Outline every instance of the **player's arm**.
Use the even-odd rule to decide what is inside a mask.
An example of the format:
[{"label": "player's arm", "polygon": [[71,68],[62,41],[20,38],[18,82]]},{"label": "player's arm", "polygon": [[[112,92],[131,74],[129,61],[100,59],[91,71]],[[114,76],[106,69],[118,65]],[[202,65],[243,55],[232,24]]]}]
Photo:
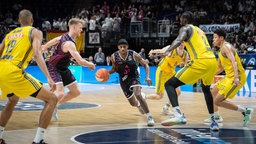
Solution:
[{"label": "player's arm", "polygon": [[183,60],[183,64],[184,66],[188,64],[189,58],[189,56],[186,50],[184,50],[185,56]]},{"label": "player's arm", "polygon": [[0,57],[1,57],[4,49],[5,43],[5,39],[3,39],[1,44],[0,45]]},{"label": "player's arm", "polygon": [[167,49],[165,52],[166,55],[168,55],[170,51],[171,51],[179,46],[180,46],[180,44],[184,41],[188,39],[189,35],[188,32],[189,34],[189,29],[191,29],[191,27],[189,26],[184,26],[182,27],[181,27],[179,31],[179,35],[177,37]]},{"label": "player's arm", "polygon": [[149,86],[152,85],[152,82],[149,76],[150,75],[150,71],[149,66],[138,53],[134,52],[134,56],[135,60],[139,62],[141,66],[142,65],[145,69],[146,73],[146,77],[145,80],[148,84]]},{"label": "player's arm", "polygon": [[42,33],[41,31],[37,29],[33,29],[31,36],[32,41],[32,45],[34,52],[34,56],[33,54],[34,59],[39,67],[46,77],[49,85],[50,86],[52,91],[54,91],[56,89],[56,85],[55,84],[50,76],[49,72],[45,63],[43,56],[41,52],[41,45],[43,37]]},{"label": "player's arm", "polygon": [[46,43],[42,45],[42,50],[43,52],[47,50],[48,48],[57,44],[61,38],[61,36],[57,36],[59,37],[56,37]]},{"label": "player's arm", "polygon": [[114,73],[115,71],[116,73],[117,67],[114,60],[114,54],[112,54],[111,57],[112,67],[109,71],[110,74]]},{"label": "player's arm", "polygon": [[227,44],[226,43],[223,47],[223,51],[224,53],[231,62],[232,64],[234,75],[234,84],[239,85],[240,83],[240,81],[238,75],[238,70],[237,63],[234,56],[234,51],[232,49],[231,45]]},{"label": "player's arm", "polygon": [[168,48],[170,45],[168,45],[160,49],[154,49],[150,50],[149,54],[148,54],[150,58],[152,55],[153,54],[161,54],[165,53],[165,52]]},{"label": "player's arm", "polygon": [[95,69],[95,65],[93,63],[86,60],[82,58],[78,51],[77,52],[76,47],[74,43],[70,41],[68,41],[64,43],[62,47],[62,50],[65,52],[69,52],[74,59],[75,59],[78,64],[82,66],[86,66],[90,69],[93,70]]}]

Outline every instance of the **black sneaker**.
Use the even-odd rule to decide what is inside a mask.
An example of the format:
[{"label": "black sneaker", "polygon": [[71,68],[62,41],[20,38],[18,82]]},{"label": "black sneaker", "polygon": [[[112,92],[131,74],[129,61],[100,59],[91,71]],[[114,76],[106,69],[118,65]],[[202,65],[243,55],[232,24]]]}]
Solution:
[{"label": "black sneaker", "polygon": [[8,144],[4,141],[6,140],[0,139],[0,144]]},{"label": "black sneaker", "polygon": [[[48,143],[44,142],[43,138],[39,143],[34,142],[31,144],[46,144]],[[0,144],[1,144],[1,143],[0,142]]]}]

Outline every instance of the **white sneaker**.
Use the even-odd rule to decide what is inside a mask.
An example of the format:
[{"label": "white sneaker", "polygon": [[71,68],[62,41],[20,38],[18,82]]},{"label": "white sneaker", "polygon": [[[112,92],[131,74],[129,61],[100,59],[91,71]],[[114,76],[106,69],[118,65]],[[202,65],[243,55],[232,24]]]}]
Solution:
[{"label": "white sneaker", "polygon": [[173,115],[174,113],[170,111],[170,108],[169,107],[165,105],[162,110],[161,114],[164,115]]},{"label": "white sneaker", "polygon": [[57,122],[59,118],[58,117],[57,110],[58,112],[58,107],[56,106],[53,112],[52,116]]},{"label": "white sneaker", "polygon": [[186,122],[186,119],[184,115],[179,115],[181,116],[171,117],[171,118],[164,121],[162,121],[161,125],[166,126],[178,125],[182,125],[186,124],[187,120]]},{"label": "white sneaker", "polygon": [[[222,123],[223,122],[223,118],[219,115],[215,116],[214,115],[215,121],[217,121],[218,123]],[[211,123],[212,121],[211,122],[211,117],[209,117],[209,118],[204,120],[204,123]]]},{"label": "white sneaker", "polygon": [[153,116],[148,116],[147,121],[147,125],[150,126],[154,126],[154,121],[152,117]]}]

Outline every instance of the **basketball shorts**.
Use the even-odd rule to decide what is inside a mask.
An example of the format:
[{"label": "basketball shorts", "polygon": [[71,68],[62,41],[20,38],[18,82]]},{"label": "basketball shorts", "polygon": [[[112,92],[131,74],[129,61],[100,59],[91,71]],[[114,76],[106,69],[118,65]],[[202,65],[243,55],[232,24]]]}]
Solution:
[{"label": "basketball shorts", "polygon": [[10,62],[6,61],[0,61],[0,70],[1,68],[0,77],[0,87],[2,91],[2,95],[1,96],[2,98],[6,98],[7,95],[12,93],[16,95],[17,97],[24,98],[29,96],[35,93],[41,89],[42,87],[42,83],[31,75],[25,72],[21,69],[14,65]]},{"label": "basketball shorts", "polygon": [[124,81],[120,80],[120,85],[123,91],[123,92],[127,99],[129,99],[133,94],[133,87],[137,86],[141,86],[140,80],[139,77],[135,77],[131,78],[133,77],[129,77]]},{"label": "basketball shorts", "polygon": [[174,70],[171,72],[166,72],[161,69],[162,68],[157,68],[155,76],[156,83],[155,86],[155,92],[158,93],[162,93],[163,95],[165,88],[165,86],[164,86],[167,80],[168,80],[173,76],[175,75],[175,71]]},{"label": "basketball shorts", "polygon": [[213,80],[218,68],[217,60],[215,58],[211,58],[209,59],[197,59],[190,61],[190,63],[178,71],[175,76],[177,78],[182,82],[186,84],[192,84],[196,83],[199,79],[202,79],[202,83],[205,85],[209,86],[212,84]]},{"label": "basketball shorts", "polygon": [[246,81],[246,74],[244,73],[239,75],[240,83],[242,84],[238,85],[235,85],[233,84],[234,78],[230,78],[226,77],[217,82],[215,85],[219,91],[218,93],[221,95],[224,95],[224,98],[228,98],[230,99],[234,98],[234,97],[237,93],[244,85]]},{"label": "basketball shorts", "polygon": [[51,77],[56,84],[61,83],[63,83],[64,86],[68,85],[76,81],[76,80],[71,71],[67,68],[63,70],[60,70],[53,66],[49,63],[48,66],[47,66]]}]

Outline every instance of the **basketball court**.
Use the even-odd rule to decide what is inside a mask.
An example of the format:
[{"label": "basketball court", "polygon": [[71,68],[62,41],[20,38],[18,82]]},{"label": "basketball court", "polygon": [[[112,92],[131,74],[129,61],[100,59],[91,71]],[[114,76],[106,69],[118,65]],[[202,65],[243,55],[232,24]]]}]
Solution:
[{"label": "basketball court", "polygon": [[[161,122],[169,117],[161,115],[162,106],[169,100],[166,96],[161,100],[157,101],[151,100],[147,100],[148,105],[155,122],[155,127],[147,127],[146,116],[140,114],[137,108],[131,107],[123,94],[119,85],[115,84],[80,84],[82,93],[79,97],[71,101],[60,106],[58,112],[59,120],[52,119],[47,131],[45,139],[49,144],[78,144],[87,143],[91,144],[100,143],[131,144],[134,143],[157,144],[174,143],[194,143],[198,144],[205,143],[241,143],[252,144],[256,143],[256,118],[254,113],[251,121],[246,128],[242,127],[243,116],[238,112],[228,110],[221,108],[219,110],[224,120],[219,131],[214,133],[209,130],[209,125],[203,124],[203,120],[209,117],[203,94],[199,92],[193,92],[183,91],[179,98],[180,106],[187,119],[187,125],[176,125],[167,127],[161,126]],[[28,98],[20,101],[16,108],[11,119],[7,126],[4,134],[4,138],[8,144],[28,144],[32,142],[36,132],[40,110],[43,106],[43,103],[32,98]],[[233,99],[234,103],[254,108],[256,107],[255,101],[256,93],[243,93]],[[154,93],[154,87],[143,86],[143,92],[148,93]],[[0,100],[1,110],[7,100]]]}]

